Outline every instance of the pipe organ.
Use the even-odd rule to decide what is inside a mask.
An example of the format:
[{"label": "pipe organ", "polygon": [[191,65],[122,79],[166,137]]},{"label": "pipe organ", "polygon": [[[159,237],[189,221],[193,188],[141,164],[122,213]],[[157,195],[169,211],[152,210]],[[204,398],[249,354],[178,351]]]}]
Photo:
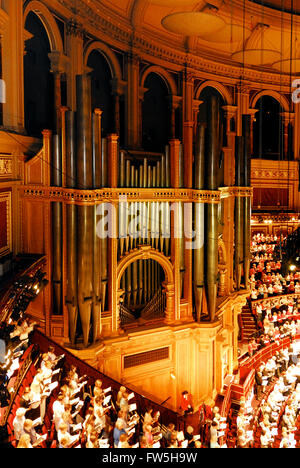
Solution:
[{"label": "pipe organ", "polygon": [[[180,319],[182,308],[189,300],[185,320],[214,322],[217,307],[219,234],[224,232],[219,207],[225,208],[220,196],[219,183],[222,163],[223,129],[220,103],[217,97],[211,96],[208,102],[207,121],[198,123],[195,135],[193,160],[189,169],[182,144],[177,140],[171,140],[162,153],[148,153],[142,150],[130,150],[119,147],[118,137],[114,134],[103,137],[101,129],[102,110],[91,108],[91,78],[87,75],[77,75],[77,111],[62,110],[62,125],[59,134],[53,136],[51,185],[67,193],[67,199],[52,202],[52,297],[54,314],[67,314],[69,338],[73,345],[87,347],[102,337],[102,322],[111,318],[112,330],[117,331],[122,326],[119,314],[133,314],[136,318],[142,310],[159,317],[163,304],[167,324]],[[250,197],[235,197],[235,239],[234,268],[239,291],[243,271],[249,271]],[[236,137],[236,186],[240,188],[250,186],[249,151],[249,117],[243,116],[243,137]],[[136,261],[129,261],[118,278],[119,266],[137,252],[144,253]],[[192,188],[185,188],[185,173],[188,169],[194,174]],[[170,265],[175,284],[170,283],[166,265]],[[113,236],[108,225],[113,219],[115,224]],[[187,247],[192,232],[193,247]]]}]

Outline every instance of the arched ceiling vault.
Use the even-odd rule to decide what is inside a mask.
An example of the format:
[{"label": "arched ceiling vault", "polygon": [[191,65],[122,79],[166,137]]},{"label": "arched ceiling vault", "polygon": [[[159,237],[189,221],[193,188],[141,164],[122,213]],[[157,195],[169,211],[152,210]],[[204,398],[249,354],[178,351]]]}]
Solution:
[{"label": "arched ceiling vault", "polygon": [[[168,18],[172,15],[202,11],[207,5],[207,0],[80,0],[97,11],[110,12],[121,19],[132,31],[143,35],[148,39],[158,41],[175,49],[188,52],[205,57],[223,57],[228,62],[240,64],[245,57],[241,52],[248,48],[253,50],[253,42],[257,48],[277,51],[277,59],[275,54],[265,54],[274,61],[291,59],[291,15],[278,9],[282,4],[282,0],[264,0],[264,4],[269,3],[270,7],[261,4],[263,0],[209,0],[209,4],[213,5],[215,9],[208,12],[221,18],[224,23],[224,28],[203,37],[196,35],[189,37],[166,28],[164,18]],[[300,15],[293,15],[293,43],[292,58],[300,58]],[[257,55],[257,63],[255,63],[255,54],[251,53],[251,61],[250,66],[261,66],[260,59],[264,54]],[[287,12],[291,6],[292,0],[284,0]],[[273,63],[262,63],[266,68],[272,68]],[[257,30],[261,31],[257,38]],[[278,72],[278,66],[273,69]],[[251,37],[255,35],[255,40]]]}]

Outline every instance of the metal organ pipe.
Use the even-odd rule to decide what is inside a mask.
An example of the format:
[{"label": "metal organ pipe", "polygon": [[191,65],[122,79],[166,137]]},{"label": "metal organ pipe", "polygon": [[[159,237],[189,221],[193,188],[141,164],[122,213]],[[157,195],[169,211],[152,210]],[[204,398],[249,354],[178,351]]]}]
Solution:
[{"label": "metal organ pipe", "polygon": [[[208,311],[211,321],[215,320],[217,289],[218,245],[218,205],[210,203],[206,207],[206,286]],[[216,97],[212,95],[208,113],[207,151],[207,157],[206,178],[208,190],[218,190],[218,164],[220,152],[219,131],[219,103]]]},{"label": "metal organ pipe", "polygon": [[[202,304],[203,298],[204,276],[204,243],[205,209],[205,205],[202,203],[194,203],[194,231],[196,234],[196,247],[194,250],[194,292],[197,323],[201,321]],[[195,190],[204,190],[205,172],[205,124],[203,123],[198,125],[195,156]]]}]

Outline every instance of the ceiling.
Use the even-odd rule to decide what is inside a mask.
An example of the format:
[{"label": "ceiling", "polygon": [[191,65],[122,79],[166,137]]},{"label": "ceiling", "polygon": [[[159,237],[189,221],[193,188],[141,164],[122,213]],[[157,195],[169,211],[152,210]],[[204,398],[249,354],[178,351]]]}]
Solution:
[{"label": "ceiling", "polygon": [[[241,52],[248,47],[251,51],[267,49],[281,54],[283,59],[289,59],[292,55],[294,60],[300,58],[300,16],[294,16],[293,29],[293,41],[294,45],[291,54],[291,15],[280,11],[283,1],[287,12],[295,4],[300,15],[300,0],[116,0],[81,0],[91,5],[104,8],[108,11],[117,15],[122,23],[126,24],[149,39],[161,41],[166,46],[183,51],[187,50],[193,54],[208,57],[212,56],[221,60],[225,59],[230,62],[241,63]],[[202,11],[206,7],[208,2],[218,8],[216,15],[225,22],[224,30],[207,34],[206,37],[197,34],[188,38],[187,27],[181,35],[176,28],[165,28],[167,22],[165,18],[177,17],[175,26],[180,29],[181,25],[181,19],[179,15],[185,14],[182,19],[190,21],[191,29],[194,24],[188,15]],[[272,7],[268,9],[267,2]],[[260,62],[255,64],[260,67]],[[269,69],[271,64],[266,64]],[[261,24],[265,28],[260,28]]]}]

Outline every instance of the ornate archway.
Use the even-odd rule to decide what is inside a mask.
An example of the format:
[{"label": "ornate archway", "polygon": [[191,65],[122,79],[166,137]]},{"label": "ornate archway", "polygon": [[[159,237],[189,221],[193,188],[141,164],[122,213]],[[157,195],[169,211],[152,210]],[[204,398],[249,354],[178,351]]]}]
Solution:
[{"label": "ornate archway", "polygon": [[63,43],[61,35],[59,29],[55,20],[52,14],[45,5],[41,2],[37,0],[33,0],[28,3],[24,11],[23,17],[24,21],[24,28],[28,16],[31,11],[37,15],[44,26],[48,36],[50,45],[51,51],[57,51],[63,54]]},{"label": "ornate archway", "polygon": [[264,90],[255,94],[252,98],[250,102],[250,106],[249,107],[254,109],[257,103],[263,96],[267,96],[271,97],[277,101],[282,107],[285,112],[289,112],[290,108],[289,103],[285,96],[276,91],[270,90]]},{"label": "ornate archway", "polygon": [[201,94],[204,89],[208,87],[213,88],[221,95],[226,105],[232,106],[233,102],[232,97],[227,87],[220,83],[215,81],[209,80],[200,84],[197,88],[195,92],[195,99],[199,100]]},{"label": "ornate archway", "polygon": [[118,264],[117,269],[117,308],[116,312],[118,316],[117,321],[120,326],[119,314],[120,302],[121,304],[124,292],[121,288],[121,280],[124,273],[129,266],[133,263],[140,260],[153,260],[160,264],[165,274],[165,282],[163,285],[166,298],[165,321],[167,323],[172,323],[175,319],[175,282],[174,269],[172,264],[168,258],[158,251],[150,246],[141,246],[138,250],[132,251],[123,257]]}]

